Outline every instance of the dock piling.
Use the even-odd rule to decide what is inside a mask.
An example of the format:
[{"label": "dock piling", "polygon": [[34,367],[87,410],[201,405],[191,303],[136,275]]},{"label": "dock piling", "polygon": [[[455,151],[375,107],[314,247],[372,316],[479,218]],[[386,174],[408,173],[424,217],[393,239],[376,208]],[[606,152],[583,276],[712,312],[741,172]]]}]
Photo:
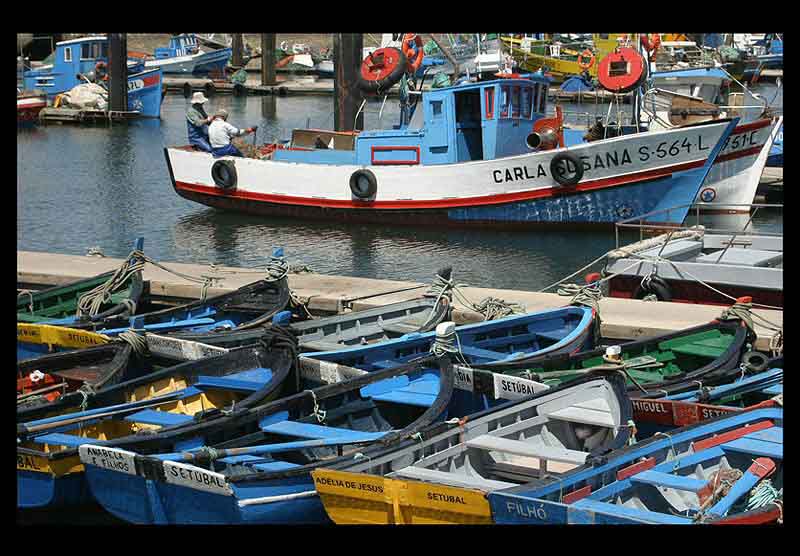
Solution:
[{"label": "dock piling", "polygon": [[261,48],[262,52],[261,63],[261,84],[267,86],[271,86],[276,84],[275,50],[276,46],[276,35],[273,33],[261,33]]},{"label": "dock piling", "polygon": [[109,46],[108,57],[108,73],[109,111],[125,112],[128,111],[127,100],[127,37],[125,33],[108,33]]},{"label": "dock piling", "polygon": [[359,114],[356,122],[356,116],[364,98],[362,93],[355,84],[360,69],[363,46],[363,34],[339,33],[333,35],[334,61],[334,91],[335,95],[334,116],[336,131],[351,131],[355,128],[364,129],[363,112]]}]

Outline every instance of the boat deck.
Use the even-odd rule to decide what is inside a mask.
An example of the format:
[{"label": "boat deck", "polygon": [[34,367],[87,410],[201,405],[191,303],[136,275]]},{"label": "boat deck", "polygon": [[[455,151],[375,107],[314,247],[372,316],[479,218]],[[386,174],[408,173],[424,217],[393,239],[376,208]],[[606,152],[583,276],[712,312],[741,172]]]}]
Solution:
[{"label": "boat deck", "polygon": [[[425,285],[420,283],[315,274],[290,274],[288,283],[295,293],[313,312],[329,314],[341,313],[347,309],[361,310],[416,298],[425,292]],[[720,316],[721,306],[659,302],[657,311],[653,311],[653,303],[630,299],[604,298],[600,301],[603,337],[620,339],[634,339],[669,333],[709,322]],[[17,287],[33,288],[62,284],[118,269],[123,259],[105,257],[70,255],[25,251],[17,251]],[[568,302],[568,298],[551,293],[466,287],[461,290],[473,303],[489,296],[524,305],[529,312],[562,307]],[[160,300],[182,301],[200,298],[201,286],[148,264],[143,272],[143,279],[150,281],[150,294]],[[210,275],[221,276],[208,291],[209,296],[232,291],[259,278],[253,270],[222,266],[212,273],[206,265],[167,262],[166,267],[191,276]],[[482,316],[454,301],[454,320],[458,323],[479,322]],[[756,321],[757,342],[756,349],[767,351],[773,332],[759,326]],[[752,311],[782,327],[783,311],[756,309]]]}]

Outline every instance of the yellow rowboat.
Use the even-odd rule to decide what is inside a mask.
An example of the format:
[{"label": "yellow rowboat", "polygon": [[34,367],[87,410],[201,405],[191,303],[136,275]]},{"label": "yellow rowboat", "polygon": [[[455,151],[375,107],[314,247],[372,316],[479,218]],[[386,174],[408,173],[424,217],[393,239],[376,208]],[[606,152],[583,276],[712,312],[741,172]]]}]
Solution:
[{"label": "yellow rowboat", "polygon": [[112,339],[105,335],[88,331],[53,325],[25,323],[17,323],[18,342],[42,345],[47,345],[50,351],[59,348],[77,349],[91,347],[108,343]]},{"label": "yellow rowboat", "polygon": [[[80,503],[87,501],[88,493],[77,448],[84,444],[102,444],[145,434],[152,438],[164,429],[194,424],[203,416],[212,419],[222,416],[226,408],[244,409],[289,393],[284,390],[296,382],[287,379],[295,368],[296,348],[285,344],[285,339],[275,331],[272,346],[268,340],[262,345],[238,349],[219,356],[175,365],[94,393],[73,392],[42,408],[33,408],[27,412],[28,420],[17,424],[17,477],[18,507],[27,508]],[[61,414],[51,417],[54,407],[61,408]]]},{"label": "yellow rowboat", "polygon": [[487,524],[492,523],[490,507],[484,492],[416,481],[399,480],[362,474],[321,469],[312,472],[315,487],[329,517],[337,524]]},{"label": "yellow rowboat", "polygon": [[564,473],[585,464],[595,456],[623,446],[630,436],[631,402],[625,393],[625,378],[615,373],[608,376],[590,375],[517,401],[475,414],[463,419],[438,423],[420,431],[419,436],[388,447],[367,449],[352,460],[334,463],[312,472],[315,488],[330,519],[339,524],[476,524],[493,522],[486,494]]}]

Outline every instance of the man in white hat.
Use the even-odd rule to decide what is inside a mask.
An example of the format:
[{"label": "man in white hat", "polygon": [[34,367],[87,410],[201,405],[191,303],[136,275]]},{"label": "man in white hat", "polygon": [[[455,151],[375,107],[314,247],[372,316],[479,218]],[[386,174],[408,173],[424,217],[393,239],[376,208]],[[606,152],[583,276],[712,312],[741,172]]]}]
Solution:
[{"label": "man in white hat", "polygon": [[209,134],[213,157],[230,156],[235,156],[242,157],[243,155],[239,149],[231,143],[231,138],[256,132],[257,127],[246,128],[241,130],[227,123],[228,115],[228,111],[224,109],[218,109],[215,114],[209,127]]},{"label": "man in white hat", "polygon": [[208,100],[202,92],[195,92],[192,97],[191,106],[188,110],[186,115],[187,119],[188,137],[190,144],[201,151],[207,152],[211,152],[212,149],[209,142],[208,130],[207,125],[210,124],[213,118],[209,117],[206,113],[203,106]]}]

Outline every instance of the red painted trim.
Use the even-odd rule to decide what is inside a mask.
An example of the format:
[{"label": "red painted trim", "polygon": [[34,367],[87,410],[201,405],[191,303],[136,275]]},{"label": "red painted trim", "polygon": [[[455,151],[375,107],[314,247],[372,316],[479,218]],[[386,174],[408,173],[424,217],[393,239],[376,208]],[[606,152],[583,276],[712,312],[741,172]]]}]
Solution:
[{"label": "red painted trim", "polygon": [[693,443],[693,449],[695,453],[745,436],[751,433],[773,427],[774,425],[772,421],[767,420],[752,425],[746,426],[700,441]]},{"label": "red painted trim", "polygon": [[764,145],[762,145],[750,148],[750,149],[728,153],[723,155],[718,155],[717,159],[714,162],[714,164],[730,160],[749,156],[753,156],[758,155],[761,151]]},{"label": "red painted trim", "polygon": [[143,85],[144,87],[148,87],[156,84],[159,83],[160,79],[158,74],[150,76],[148,76],[143,78]]},{"label": "red painted trim", "polygon": [[762,524],[774,522],[782,516],[782,511],[774,502],[771,509],[765,510],[762,508],[741,514],[723,518],[719,520],[708,523],[715,525],[749,525]]},{"label": "red painted trim", "polygon": [[587,485],[580,489],[575,490],[564,496],[563,495],[562,502],[564,504],[570,504],[583,498],[591,494],[591,485]]},{"label": "red painted trim", "polygon": [[759,457],[753,461],[753,464],[748,468],[748,472],[761,479],[770,475],[774,472],[776,465],[772,459],[765,457]]},{"label": "red painted trim", "polygon": [[733,130],[732,135],[734,135],[756,129],[760,129],[767,126],[772,124],[772,121],[768,119],[757,120],[757,121],[742,125],[738,126]]},{"label": "red painted trim", "polygon": [[[237,190],[226,192],[224,196],[254,201],[288,205],[300,205],[331,208],[363,208],[368,207],[374,209],[443,209],[501,204],[524,201],[626,185],[665,177],[677,172],[700,167],[704,164],[704,160],[694,161],[621,176],[586,181],[570,187],[553,187],[527,191],[464,198],[417,201],[413,200],[379,201],[369,203],[340,200],[268,194]],[[219,188],[215,187],[176,181],[176,188],[207,195],[223,196]],[[404,150],[416,150],[419,159],[419,147],[373,147],[373,149]],[[751,155],[750,151],[741,151],[725,156],[727,160]],[[390,162],[390,164],[414,165],[418,163],[410,162]],[[374,162],[373,152],[373,165],[387,164]],[[715,163],[719,162],[719,156]]]},{"label": "red painted trim", "polygon": [[[391,165],[418,165],[420,162],[420,147],[416,146],[371,146],[371,164],[376,166]],[[377,161],[375,159],[375,152],[390,152],[393,151],[414,151],[416,155],[416,161],[395,161],[391,160]]]},{"label": "red painted trim", "polygon": [[485,104],[486,108],[485,117],[488,121],[489,120],[494,118],[494,87],[492,86],[485,89]]},{"label": "red painted trim", "polygon": [[655,457],[650,457],[643,461],[638,462],[622,469],[617,472],[617,480],[623,480],[642,471],[650,469],[654,467],[656,463]]}]

